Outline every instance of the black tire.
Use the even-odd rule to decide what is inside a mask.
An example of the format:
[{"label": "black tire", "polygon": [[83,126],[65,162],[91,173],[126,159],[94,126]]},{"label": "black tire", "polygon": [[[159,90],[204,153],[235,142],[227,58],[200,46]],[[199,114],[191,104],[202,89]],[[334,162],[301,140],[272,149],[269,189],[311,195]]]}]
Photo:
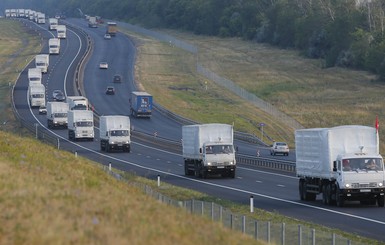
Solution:
[{"label": "black tire", "polygon": [[385,201],[385,197],[383,196],[378,196],[377,199],[377,203],[378,207],[384,207]]},{"label": "black tire", "polygon": [[304,201],[305,199],[304,192],[303,194],[304,190],[304,181],[300,179],[299,182],[299,192],[300,200]]},{"label": "black tire", "polygon": [[345,205],[345,201],[344,197],[340,195],[340,190],[341,189],[337,188],[336,195],[336,205],[339,207],[343,207]]},{"label": "black tire", "polygon": [[191,175],[190,174],[189,170],[188,169],[188,165],[185,161],[184,168],[186,177],[187,176]]},{"label": "black tire", "polygon": [[105,150],[103,146],[103,143],[101,141],[100,146],[100,151],[104,151]]},{"label": "black tire", "polygon": [[233,171],[229,173],[230,178],[235,178],[235,171]]}]

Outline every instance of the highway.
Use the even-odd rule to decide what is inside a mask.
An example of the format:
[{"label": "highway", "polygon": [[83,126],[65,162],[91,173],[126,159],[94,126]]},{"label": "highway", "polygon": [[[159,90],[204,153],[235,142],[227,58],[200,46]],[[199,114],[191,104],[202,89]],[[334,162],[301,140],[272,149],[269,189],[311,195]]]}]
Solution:
[{"label": "highway", "polygon": [[[51,130],[50,132],[60,139],[61,148],[65,149],[106,165],[110,164],[115,168],[131,172],[155,180],[159,174],[162,180],[172,184],[196,190],[223,199],[234,201],[239,203],[248,204],[250,195],[254,196],[255,207],[303,220],[355,233],[385,242],[385,237],[382,233],[385,227],[385,209],[374,206],[363,206],[353,202],[342,208],[323,205],[320,197],[314,202],[304,202],[299,200],[298,189],[298,180],[293,174],[264,169],[246,165],[238,165],[235,179],[214,177],[205,179],[184,176],[183,159],[179,148],[168,148],[149,138],[141,138],[135,135],[135,131],[144,132],[150,134],[157,132],[159,136],[178,142],[181,138],[181,125],[174,120],[167,117],[156,110],[151,119],[141,119],[131,118],[131,122],[134,126],[132,149],[132,153],[107,153],[101,152],[97,136],[93,142],[69,142],[67,130]],[[87,33],[93,44],[93,51],[84,71],[83,85],[85,94],[99,115],[110,115],[114,114],[129,115],[128,100],[130,92],[135,88],[133,74],[136,50],[133,41],[128,37],[120,33],[110,40],[104,40],[104,28],[89,28],[84,20],[76,19],[68,19],[68,23],[80,29],[68,28],[66,40],[62,40],[61,55],[51,56],[49,72],[42,77],[44,82],[49,100],[54,89],[63,89],[67,95],[74,95],[76,90],[73,80],[76,66],[87,48],[87,39],[82,32]],[[27,95],[27,72],[25,69],[14,87],[14,99],[16,108],[21,117],[33,124],[37,124],[41,127],[47,127],[46,117],[38,114],[37,109],[29,109]],[[118,92],[113,97],[104,94],[107,85],[112,85],[112,77],[117,73],[123,75],[124,80],[122,84],[113,84]],[[46,43],[53,34],[48,31],[48,26],[39,26],[30,22],[25,23],[38,30]],[[240,150],[240,154],[255,154],[255,145],[240,142],[236,142]],[[106,70],[99,69],[100,61],[107,61],[110,67]],[[263,148],[260,156],[269,157],[268,150]],[[276,159],[294,159],[293,153],[289,158],[277,156]],[[45,44],[42,53],[48,53],[48,48]],[[98,136],[97,127],[94,133]],[[30,64],[27,68],[34,66]]]}]

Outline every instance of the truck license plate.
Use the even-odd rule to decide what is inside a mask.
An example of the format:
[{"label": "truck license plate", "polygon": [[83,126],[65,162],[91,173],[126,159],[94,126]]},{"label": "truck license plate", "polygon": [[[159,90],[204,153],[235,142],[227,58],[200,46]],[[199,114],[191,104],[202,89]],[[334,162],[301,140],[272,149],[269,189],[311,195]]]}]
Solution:
[{"label": "truck license plate", "polygon": [[361,189],[360,192],[371,192],[371,190],[369,189]]},{"label": "truck license plate", "polygon": [[219,166],[216,168],[224,168],[224,166]]}]

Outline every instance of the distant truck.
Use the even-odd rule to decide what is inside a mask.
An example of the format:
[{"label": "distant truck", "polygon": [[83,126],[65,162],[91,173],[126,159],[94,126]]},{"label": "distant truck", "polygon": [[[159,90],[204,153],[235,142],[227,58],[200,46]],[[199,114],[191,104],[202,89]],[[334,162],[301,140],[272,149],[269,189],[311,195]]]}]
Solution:
[{"label": "distant truck", "polygon": [[56,38],[50,38],[48,42],[49,48],[49,54],[59,54],[60,52],[60,39]]},{"label": "distant truck", "polygon": [[39,54],[35,56],[35,64],[36,68],[42,69],[41,70],[42,73],[46,73],[48,72],[49,60],[49,55],[47,54]]},{"label": "distant truck", "polygon": [[149,93],[145,92],[133,91],[131,94],[130,103],[130,107],[131,115],[135,116],[136,117],[151,117],[152,113],[153,97]]},{"label": "distant truck", "polygon": [[233,142],[233,127],[230,125],[213,123],[215,124],[190,125],[182,126],[182,143],[185,175],[194,175],[198,177],[206,178],[210,174],[221,174],[223,178],[227,176],[233,178],[235,178],[236,166],[235,152]]},{"label": "distant truck", "polygon": [[68,111],[68,139],[72,141],[75,141],[83,139],[93,141],[94,139],[94,131],[93,112],[88,110],[72,110]]},{"label": "distant truck", "polygon": [[112,36],[116,36],[117,32],[117,23],[115,22],[107,22],[107,26],[106,33],[111,35]]},{"label": "distant truck", "polygon": [[30,86],[34,84],[42,84],[42,73],[40,68],[29,68],[28,70],[28,74],[29,86]]},{"label": "distant truck", "polygon": [[48,102],[46,107],[47,111],[47,122],[48,128],[52,129],[57,128],[67,128],[68,120],[68,103],[62,102]]},{"label": "distant truck", "polygon": [[57,38],[62,39],[66,39],[66,26],[64,25],[57,25],[56,30],[57,34]]},{"label": "distant truck", "polygon": [[100,147],[101,151],[109,152],[113,150],[121,150],[125,152],[130,152],[130,146],[131,142],[130,137],[130,118],[127,116],[112,115],[110,116],[101,116],[99,121],[100,143]]},{"label": "distant truck", "polygon": [[45,100],[45,86],[42,84],[33,84],[28,87],[29,100],[31,108],[32,107],[37,107],[44,106],[46,105]]},{"label": "distant truck", "polygon": [[69,105],[69,110],[88,110],[88,100],[86,97],[82,96],[67,96],[66,101]]},{"label": "distant truck", "polygon": [[97,28],[98,26],[97,18],[94,16],[90,16],[88,19],[88,26],[91,28]]},{"label": "distant truck", "polygon": [[376,204],[380,207],[384,207],[385,180],[383,159],[379,152],[379,138],[376,128],[364,126],[351,125],[328,128],[320,128],[296,130],[295,134],[296,154],[296,173],[299,178],[299,194],[301,200],[312,201],[316,199],[317,194],[322,194],[322,200],[324,204],[330,205],[335,204],[340,207],[344,206],[345,201],[360,201],[361,204]]},{"label": "distant truck", "polygon": [[49,25],[49,30],[56,30],[57,27],[59,23],[58,24],[58,19],[54,18],[50,18],[48,19]]},{"label": "distant truck", "polygon": [[37,19],[36,23],[40,24],[44,24],[46,23],[45,18],[45,14],[40,12],[37,14]]}]

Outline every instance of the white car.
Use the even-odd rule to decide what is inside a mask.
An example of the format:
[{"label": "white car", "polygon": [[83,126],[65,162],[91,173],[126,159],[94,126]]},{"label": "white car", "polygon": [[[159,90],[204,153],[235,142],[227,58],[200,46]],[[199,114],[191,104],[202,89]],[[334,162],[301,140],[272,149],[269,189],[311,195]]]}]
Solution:
[{"label": "white car", "polygon": [[271,145],[270,154],[273,155],[280,154],[288,156],[289,154],[289,149],[288,145],[284,142],[274,142],[272,146]]},{"label": "white car", "polygon": [[104,37],[104,39],[108,40],[111,39],[111,35],[109,34],[105,34]]},{"label": "white car", "polygon": [[39,107],[39,114],[47,114],[47,110],[45,105],[43,105]]},{"label": "white car", "polygon": [[108,69],[108,63],[106,62],[100,62],[99,67],[101,69]]}]

